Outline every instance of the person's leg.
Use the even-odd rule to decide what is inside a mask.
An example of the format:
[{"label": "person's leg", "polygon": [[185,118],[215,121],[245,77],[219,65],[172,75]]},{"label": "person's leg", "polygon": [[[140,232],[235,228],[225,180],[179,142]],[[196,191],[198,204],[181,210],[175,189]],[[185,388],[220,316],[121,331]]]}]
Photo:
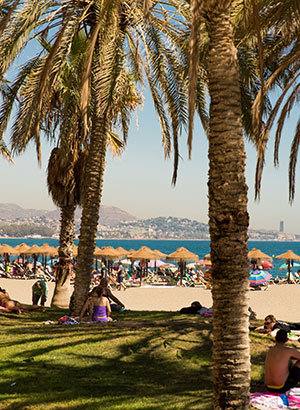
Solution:
[{"label": "person's leg", "polygon": [[32,305],[23,304],[19,303],[20,309],[24,311],[31,311],[39,309],[41,309],[44,313],[46,310],[44,306]]},{"label": "person's leg", "polygon": [[114,303],[111,303],[111,311],[115,311],[117,312],[121,310],[122,308],[122,306],[118,304]]},{"label": "person's leg", "polygon": [[33,293],[32,296],[32,305],[38,305],[39,300],[41,296],[42,295],[40,295]]},{"label": "person's leg", "polygon": [[8,300],[5,304],[5,307],[11,311],[11,312],[15,311],[20,314],[22,313],[21,308],[19,303],[12,300]]},{"label": "person's leg", "polygon": [[47,296],[46,295],[42,295],[41,298],[41,306],[44,306],[47,299]]}]

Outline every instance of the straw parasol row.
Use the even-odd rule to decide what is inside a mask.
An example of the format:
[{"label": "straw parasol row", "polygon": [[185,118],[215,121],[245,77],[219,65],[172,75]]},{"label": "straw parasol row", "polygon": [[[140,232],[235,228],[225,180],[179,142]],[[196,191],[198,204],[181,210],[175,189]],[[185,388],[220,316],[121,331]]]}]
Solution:
[{"label": "straw parasol row", "polygon": [[290,282],[291,270],[292,265],[293,267],[294,261],[295,260],[300,261],[300,256],[296,255],[293,251],[289,250],[284,253],[277,256],[276,255],[276,259],[281,259],[286,260],[287,267],[288,271],[288,282]]}]

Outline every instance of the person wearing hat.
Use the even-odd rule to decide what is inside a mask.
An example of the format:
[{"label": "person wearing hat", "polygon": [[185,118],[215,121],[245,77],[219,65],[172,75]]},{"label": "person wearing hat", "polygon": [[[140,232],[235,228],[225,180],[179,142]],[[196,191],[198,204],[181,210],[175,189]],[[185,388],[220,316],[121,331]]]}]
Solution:
[{"label": "person wearing hat", "polygon": [[48,287],[46,282],[42,280],[37,280],[32,287],[32,304],[34,305],[38,305],[39,300],[41,299],[41,303],[40,301],[41,306],[44,306],[47,299],[48,291]]}]

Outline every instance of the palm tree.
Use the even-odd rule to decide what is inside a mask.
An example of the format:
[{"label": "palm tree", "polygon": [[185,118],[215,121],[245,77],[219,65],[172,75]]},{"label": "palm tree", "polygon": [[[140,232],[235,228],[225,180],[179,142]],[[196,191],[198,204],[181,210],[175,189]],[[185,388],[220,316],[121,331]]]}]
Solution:
[{"label": "palm tree", "polygon": [[[43,108],[44,116],[42,126],[46,134],[55,141],[55,134],[59,135],[57,139],[57,147],[52,150],[48,165],[48,188],[54,202],[60,209],[61,215],[59,261],[56,271],[56,284],[51,306],[68,307],[70,298],[69,289],[71,272],[72,252],[74,237],[74,215],[76,206],[81,204],[82,188],[82,176],[87,153],[87,138],[83,139],[80,130],[80,120],[78,82],[81,73],[87,45],[86,37],[81,33],[74,38],[69,58],[61,69],[61,75],[49,91],[53,96],[46,100],[47,104]],[[18,102],[19,106],[18,118],[23,110],[22,103],[31,89],[30,85],[34,80],[35,72],[31,63],[29,63],[30,71],[27,64],[20,70],[17,81],[9,87],[9,91],[1,110],[2,127],[7,126],[13,104]],[[140,103],[140,99],[127,72],[123,70],[121,77],[126,87],[126,96],[120,95],[121,89],[116,87],[116,91],[120,93],[114,97],[114,102],[112,107],[113,121],[117,121],[118,115],[122,115],[124,124],[128,122],[127,118],[131,111]],[[114,132],[108,131],[107,140],[113,155],[121,153],[124,147],[124,142]],[[13,135],[13,151],[20,153],[26,148],[23,138],[17,140]],[[41,41],[45,51],[49,52],[50,46],[45,41]],[[34,62],[35,66],[39,63],[35,58]],[[119,103],[123,97],[123,105]],[[123,135],[127,135],[127,129]]]},{"label": "palm tree", "polygon": [[[161,125],[165,154],[169,156],[171,149],[171,133],[175,136],[175,150],[180,129],[186,122],[185,87],[181,69],[183,64],[179,42],[183,22],[171,11],[157,3],[145,13],[144,6],[148,2],[140,1],[105,1],[96,0],[83,2],[70,2],[59,4],[24,1],[19,9],[12,16],[0,39],[2,46],[0,52],[0,73],[6,72],[16,57],[30,40],[30,35],[46,37],[52,35],[50,52],[35,68],[35,75],[32,79],[31,90],[24,101],[21,114],[13,129],[12,139],[17,140],[22,133],[25,146],[31,138],[35,139],[38,155],[40,159],[40,146],[39,139],[43,109],[51,95],[49,91],[59,76],[61,67],[68,56],[72,39],[81,29],[85,30],[89,43],[81,80],[80,123],[83,137],[88,136],[88,152],[85,166],[83,206],[78,254],[77,272],[75,286],[75,313],[79,312],[88,292],[93,260],[93,252],[97,228],[102,190],[108,131],[112,128],[114,100],[118,100],[125,108],[126,92],[119,92],[127,89],[128,79],[122,73],[126,64],[130,69],[132,82],[143,86],[143,72],[147,79]],[[126,133],[128,127],[127,118],[121,114],[118,118]],[[189,7],[182,0],[182,7]],[[170,132],[170,121],[173,127]]]},{"label": "palm tree", "polygon": [[[190,115],[193,111],[195,80],[195,71],[197,67],[200,22],[204,20],[208,36],[207,74],[210,103],[210,112],[208,137],[209,143],[209,220],[211,243],[213,314],[213,365],[214,409],[247,409],[249,404],[250,360],[248,334],[248,306],[247,295],[249,283],[249,268],[247,256],[248,249],[247,238],[248,223],[247,202],[247,188],[245,180],[245,152],[244,147],[241,102],[241,91],[238,58],[234,40],[231,17],[233,9],[232,1],[226,0],[219,1],[211,0],[200,1],[196,0],[193,4],[193,20],[191,42],[191,67],[190,72],[191,84]],[[191,150],[191,125],[189,141]]]},{"label": "palm tree", "polygon": [[[256,196],[260,197],[261,182],[265,158],[265,151],[269,140],[270,132],[277,120],[274,145],[274,165],[279,167],[279,149],[285,122],[289,116],[294,107],[299,102],[299,95],[300,55],[298,25],[299,6],[298,2],[290,0],[283,2],[276,0],[265,6],[262,13],[271,43],[269,58],[273,62],[275,58],[280,58],[279,63],[269,75],[257,96],[253,106],[253,121],[255,126],[256,136],[256,140],[258,148],[256,179]],[[295,194],[295,183],[296,169],[300,140],[300,122],[298,121],[293,139],[291,144],[289,168],[289,200],[292,204]],[[279,92],[279,96],[275,101],[273,107],[266,109],[265,98],[275,89]],[[274,92],[272,97],[275,98]]]}]

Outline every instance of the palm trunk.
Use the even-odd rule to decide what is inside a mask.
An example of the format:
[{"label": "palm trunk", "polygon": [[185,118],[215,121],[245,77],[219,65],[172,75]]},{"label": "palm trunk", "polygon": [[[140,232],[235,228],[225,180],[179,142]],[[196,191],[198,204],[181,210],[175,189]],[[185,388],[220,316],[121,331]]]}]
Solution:
[{"label": "palm trunk", "polygon": [[211,244],[213,313],[213,365],[214,409],[247,409],[249,405],[250,361],[248,331],[248,291],[249,273],[247,236],[248,224],[247,201],[247,186],[245,182],[245,155],[241,115],[239,72],[230,19],[230,1],[207,0],[203,3],[207,18],[206,23],[210,41],[208,64],[209,91],[211,100],[210,111],[209,155],[209,220]]},{"label": "palm trunk", "polygon": [[85,192],[83,202],[83,207],[81,221],[79,242],[75,284],[74,291],[74,314],[79,315],[82,307],[88,295],[91,279],[91,273],[93,269],[94,252],[97,229],[99,217],[99,212],[102,193],[103,181],[105,167],[106,145],[107,141],[106,132],[106,124],[105,120],[94,119],[93,124],[93,129],[91,133],[91,141],[85,171]]},{"label": "palm trunk", "polygon": [[68,308],[70,300],[70,279],[72,271],[72,256],[74,236],[74,223],[75,205],[61,206],[61,225],[60,230],[59,253],[59,262],[56,271],[56,283],[52,300],[50,305],[62,308]]}]

